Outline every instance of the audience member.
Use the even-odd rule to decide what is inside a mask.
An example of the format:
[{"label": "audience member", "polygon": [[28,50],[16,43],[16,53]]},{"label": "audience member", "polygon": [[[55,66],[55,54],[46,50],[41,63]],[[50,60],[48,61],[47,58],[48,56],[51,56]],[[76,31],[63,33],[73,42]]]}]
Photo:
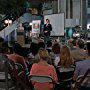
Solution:
[{"label": "audience member", "polygon": [[63,83],[58,86],[60,88],[57,90],[61,89],[62,90],[70,90],[73,76],[74,70],[73,66],[72,68],[73,62],[73,60],[70,53],[69,46],[68,48],[66,45],[62,46],[60,53],[60,59],[59,66],[61,66],[56,68],[57,72],[58,79],[60,83]]},{"label": "audience member", "polygon": [[88,55],[89,55],[87,59],[86,57],[86,60],[78,61],[75,63],[76,65],[74,76],[74,80],[76,80],[78,76],[83,75],[85,74],[88,69],[90,69],[90,42],[87,43],[87,47]]},{"label": "audience member", "polygon": [[8,46],[4,41],[4,39],[0,37],[0,72],[4,72],[5,70],[5,62],[9,59],[7,58],[8,50]]},{"label": "audience member", "polygon": [[68,47],[69,46],[63,45],[65,46],[62,46],[60,54],[60,67],[63,68],[71,68],[71,67],[73,64],[73,59],[70,53],[70,51]]},{"label": "audience member", "polygon": [[13,49],[14,53],[9,55],[8,56],[9,59],[17,63],[19,63],[23,65],[25,69],[27,67],[25,61],[24,57],[22,56],[21,55],[22,51],[21,53],[21,46],[17,43],[15,43],[13,47]]},{"label": "audience member", "polygon": [[52,42],[51,41],[47,41],[46,45],[48,46],[46,48],[49,53],[49,55],[52,51]]},{"label": "audience member", "polygon": [[38,44],[39,50],[41,48],[45,49],[46,47],[44,42],[39,42]]},{"label": "audience member", "polygon": [[7,42],[3,42],[2,45],[2,53],[9,54],[10,52],[10,50]]},{"label": "audience member", "polygon": [[29,55],[30,58],[34,58],[35,56],[38,52],[38,44],[33,42],[32,42],[30,46],[30,50]]},{"label": "audience member", "polygon": [[84,49],[84,41],[82,39],[78,39],[76,43],[76,49],[75,50],[71,50],[72,57],[73,57],[75,61],[79,60],[83,60],[87,57],[87,53]]},{"label": "audience member", "polygon": [[58,64],[60,61],[60,44],[58,43],[54,43],[54,45],[52,47],[52,51],[54,54],[54,66],[58,66]]},{"label": "audience member", "polygon": [[[47,61],[49,59],[49,55],[47,50],[42,49],[41,51],[40,49],[38,53],[39,57],[39,62],[34,64],[33,65],[30,72],[30,75],[42,75],[51,76],[53,79],[53,81],[57,82],[57,76],[54,66],[48,64]],[[44,84],[34,82],[33,84],[36,90],[51,90],[53,88],[53,84],[48,83],[44,83]]]},{"label": "audience member", "polygon": [[36,63],[38,62],[37,52],[38,54],[39,47],[38,49],[38,44],[33,42],[32,42],[30,46],[30,50],[28,56],[29,65],[33,65],[31,64]]},{"label": "audience member", "polygon": [[68,45],[71,51],[76,49],[76,41],[73,39],[69,39],[68,41]]}]

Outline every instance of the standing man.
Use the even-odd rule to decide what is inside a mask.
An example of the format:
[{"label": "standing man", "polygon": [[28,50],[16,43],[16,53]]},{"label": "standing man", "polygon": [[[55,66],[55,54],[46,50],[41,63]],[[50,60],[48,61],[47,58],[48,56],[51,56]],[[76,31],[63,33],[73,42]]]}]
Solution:
[{"label": "standing man", "polygon": [[50,23],[49,19],[46,19],[46,24],[44,24],[44,30],[43,28],[44,35],[45,37],[49,37],[52,30],[52,25]]}]

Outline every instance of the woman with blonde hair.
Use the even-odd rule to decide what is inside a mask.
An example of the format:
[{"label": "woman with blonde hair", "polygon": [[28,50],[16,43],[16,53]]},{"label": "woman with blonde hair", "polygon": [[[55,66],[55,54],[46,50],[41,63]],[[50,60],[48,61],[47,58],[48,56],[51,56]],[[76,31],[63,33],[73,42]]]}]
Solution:
[{"label": "woman with blonde hair", "polygon": [[74,68],[70,67],[73,65],[73,60],[70,53],[69,46],[68,48],[65,44],[64,46],[62,46],[60,53],[60,59],[59,66],[61,67],[57,68],[57,72],[58,78],[60,83],[64,83],[62,84],[60,84],[59,87],[60,89],[67,90],[71,90],[71,86],[73,74],[74,72]]},{"label": "woman with blonde hair", "polygon": [[60,63],[61,67],[68,68],[70,68],[73,63],[73,60],[71,56],[70,51],[68,47],[69,46],[63,45],[65,46],[62,46],[60,54]]},{"label": "woman with blonde hair", "polygon": [[[41,51],[40,49],[38,53],[39,57],[39,62],[32,65],[32,67],[30,71],[30,75],[38,75],[51,76],[54,81],[57,82],[57,76],[54,66],[48,64],[47,61],[49,59],[49,55],[47,50],[43,49],[41,49]],[[47,83],[42,83],[44,84],[35,82],[33,83],[32,81],[32,83],[34,86],[36,90],[51,90],[53,88],[53,84]]]}]

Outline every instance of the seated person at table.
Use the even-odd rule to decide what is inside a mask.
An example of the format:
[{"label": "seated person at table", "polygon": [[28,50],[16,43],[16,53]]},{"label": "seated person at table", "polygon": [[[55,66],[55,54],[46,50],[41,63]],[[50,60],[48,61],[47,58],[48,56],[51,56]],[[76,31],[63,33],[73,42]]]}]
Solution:
[{"label": "seated person at table", "polygon": [[[56,83],[57,81],[57,76],[54,66],[48,64],[47,61],[49,58],[49,56],[48,51],[43,49],[44,50],[39,50],[38,54],[39,56],[39,62],[34,64],[33,65],[30,72],[30,75],[42,75],[51,76]],[[53,88],[53,84],[51,83],[42,83],[44,84],[34,82],[33,84],[36,90],[51,90]]]}]

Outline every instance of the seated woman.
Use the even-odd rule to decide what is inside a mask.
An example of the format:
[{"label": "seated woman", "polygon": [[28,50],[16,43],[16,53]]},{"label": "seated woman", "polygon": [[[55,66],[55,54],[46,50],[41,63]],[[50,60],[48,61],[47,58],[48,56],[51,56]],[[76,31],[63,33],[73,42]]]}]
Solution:
[{"label": "seated woman", "polygon": [[60,64],[61,68],[71,68],[72,63],[73,65],[73,60],[69,49],[68,46],[64,45],[65,46],[62,46],[60,54]]},{"label": "seated woman", "polygon": [[[30,72],[30,75],[42,75],[51,76],[56,83],[57,81],[57,76],[54,66],[48,64],[47,61],[49,59],[49,55],[47,50],[42,49],[41,51],[40,49],[38,53],[39,57],[39,62],[34,64],[33,65]],[[35,82],[33,84],[36,90],[51,90],[53,88],[53,84],[47,83],[43,83],[43,84]]]},{"label": "seated woman", "polygon": [[[57,68],[57,75],[58,75],[58,78],[60,83],[62,82],[62,84],[60,84],[60,86],[58,87],[63,88],[63,89],[68,90],[69,89],[70,90],[70,87],[68,89],[67,86],[70,86],[71,85],[71,80],[72,80],[73,74],[74,73],[74,68],[72,68],[72,65],[73,65],[73,59],[72,59],[69,48],[66,45],[62,46],[61,51],[60,51],[60,62],[59,62],[59,65],[61,67]],[[65,80],[66,80],[66,81]],[[65,81],[65,82],[64,82]]]}]

